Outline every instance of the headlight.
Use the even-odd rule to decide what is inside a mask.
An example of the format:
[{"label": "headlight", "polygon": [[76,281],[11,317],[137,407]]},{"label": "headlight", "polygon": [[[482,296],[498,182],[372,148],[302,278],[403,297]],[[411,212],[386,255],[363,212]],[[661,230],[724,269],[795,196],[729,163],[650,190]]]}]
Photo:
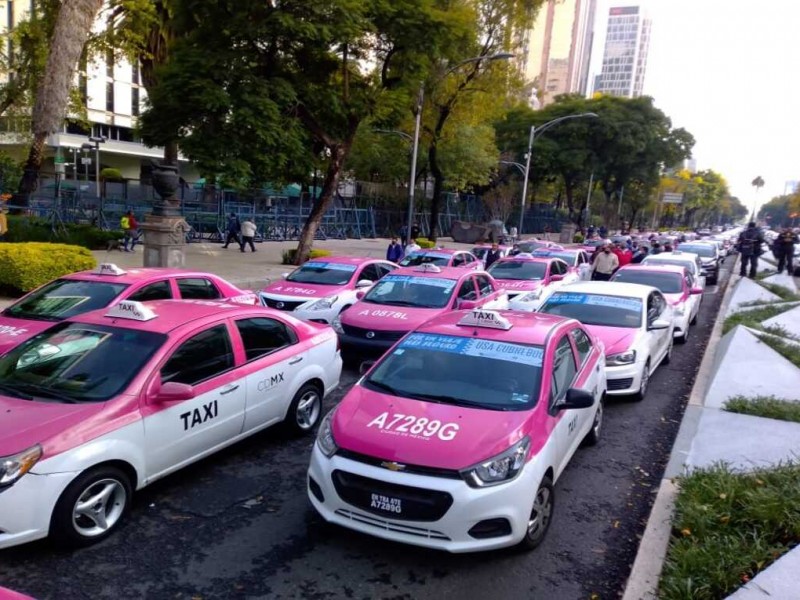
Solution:
[{"label": "headlight", "polygon": [[621,353],[607,356],[606,361],[606,366],[615,366],[626,365],[635,363],[636,357],[636,351],[629,351],[627,352]]},{"label": "headlight", "polygon": [[338,301],[338,296],[333,296],[320,299],[315,302],[310,306],[309,305],[309,310],[327,310],[331,308]]},{"label": "headlight", "polygon": [[484,487],[501,484],[514,479],[523,469],[530,446],[530,440],[527,436],[499,455],[467,469],[461,471],[461,475],[471,487]]},{"label": "headlight", "polygon": [[526,294],[518,299],[524,302],[528,302],[535,301],[539,300],[542,294],[542,287]]},{"label": "headlight", "polygon": [[337,452],[338,448],[333,435],[332,428],[332,423],[335,412],[335,408],[327,413],[321,422],[317,435],[317,443],[323,454],[327,457],[331,457]]},{"label": "headlight", "polygon": [[333,320],[331,324],[332,327],[335,332],[342,335],[345,333],[342,326],[341,319],[340,315],[337,315]]},{"label": "headlight", "polygon": [[4,457],[0,457],[0,489],[13,485],[16,481],[28,472],[42,456],[42,449],[40,445],[36,445],[15,455]]}]

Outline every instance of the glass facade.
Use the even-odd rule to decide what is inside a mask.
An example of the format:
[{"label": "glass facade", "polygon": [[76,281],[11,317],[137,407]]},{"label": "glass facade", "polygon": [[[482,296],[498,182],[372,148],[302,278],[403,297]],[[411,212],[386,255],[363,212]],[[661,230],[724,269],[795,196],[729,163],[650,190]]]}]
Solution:
[{"label": "glass facade", "polygon": [[630,97],[641,96],[646,69],[651,27],[651,21],[642,12],[639,6],[610,7],[601,74],[597,78],[594,91],[610,95]]}]

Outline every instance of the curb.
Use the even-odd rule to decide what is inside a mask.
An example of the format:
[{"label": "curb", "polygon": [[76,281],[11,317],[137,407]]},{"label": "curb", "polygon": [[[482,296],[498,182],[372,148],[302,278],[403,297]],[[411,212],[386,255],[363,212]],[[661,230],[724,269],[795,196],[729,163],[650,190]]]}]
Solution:
[{"label": "curb", "polygon": [[674,479],[680,473],[694,438],[703,404],[703,399],[711,380],[717,346],[721,338],[725,313],[738,278],[736,267],[739,259],[737,254],[737,260],[733,263],[722,301],[691,392],[688,403],[651,511],[621,600],[656,600],[659,580],[666,556],[671,534],[671,526],[678,489]]}]

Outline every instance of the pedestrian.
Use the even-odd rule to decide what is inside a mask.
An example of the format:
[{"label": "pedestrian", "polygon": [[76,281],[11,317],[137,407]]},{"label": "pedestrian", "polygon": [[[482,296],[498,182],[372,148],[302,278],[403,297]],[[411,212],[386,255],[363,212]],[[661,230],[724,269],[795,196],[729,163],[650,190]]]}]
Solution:
[{"label": "pedestrian", "polygon": [[256,251],[254,244],[254,238],[257,231],[257,227],[253,221],[248,217],[242,222],[240,227],[242,236],[242,240],[240,244],[241,252],[245,253],[245,248],[249,243],[252,253]]},{"label": "pedestrian", "polygon": [[223,248],[227,249],[229,245],[232,241],[241,246],[241,243],[239,238],[239,234],[241,230],[241,224],[237,215],[232,211],[227,222],[226,230],[227,236]]},{"label": "pedestrian", "polygon": [[619,259],[611,250],[610,245],[606,244],[599,253],[592,266],[593,280],[604,281],[608,281],[614,273],[619,268]]},{"label": "pedestrian", "polygon": [[607,228],[603,225],[602,224],[599,228],[599,236],[602,238],[606,238],[608,233],[608,232]]},{"label": "pedestrian", "polygon": [[495,262],[501,258],[501,254],[497,243],[493,243],[490,250],[487,253],[485,261],[485,268],[487,269]]},{"label": "pedestrian", "polygon": [[748,263],[749,265],[749,276],[752,280],[756,278],[758,258],[762,252],[762,245],[764,241],[763,235],[757,227],[755,222],[750,222],[746,230],[740,234],[737,244],[737,249],[740,253],[741,257],[740,276],[745,277],[748,273]]},{"label": "pedestrian", "polygon": [[661,253],[662,249],[660,243],[656,240],[652,241],[652,246],[650,252],[651,255],[656,255]]},{"label": "pedestrian", "polygon": [[411,232],[411,238],[409,241],[409,245],[412,241],[413,242],[419,238],[420,234],[420,228],[417,222],[416,221],[412,224],[410,234]]},{"label": "pedestrian", "polygon": [[636,250],[631,260],[631,264],[638,264],[642,263],[645,258],[648,254],[648,250],[647,246],[643,245],[639,245]]},{"label": "pedestrian", "polygon": [[421,247],[417,244],[415,240],[412,239],[405,247],[403,256],[406,257],[415,252],[421,250]]},{"label": "pedestrian", "polygon": [[624,266],[630,263],[633,257],[632,252],[625,246],[621,243],[617,243],[612,251],[618,258],[619,266]]},{"label": "pedestrian", "polygon": [[[120,226],[123,232],[123,251],[128,252],[134,252],[133,246],[135,245],[134,233],[138,227],[138,223],[136,221],[132,210],[128,210],[120,219]],[[128,247],[129,242],[131,242],[131,248]]]},{"label": "pedestrian", "polygon": [[509,256],[517,256],[521,251],[518,243],[514,243],[512,246],[511,250],[509,252]]},{"label": "pedestrian", "polygon": [[784,228],[775,240],[773,246],[773,253],[778,260],[778,273],[782,273],[785,266],[787,274],[793,275],[793,261],[795,244],[798,244],[798,236],[789,228]]},{"label": "pedestrian", "polygon": [[397,263],[402,259],[403,255],[403,247],[399,244],[396,236],[393,236],[387,249],[386,255],[386,259],[391,262]]},{"label": "pedestrian", "polygon": [[674,248],[671,242],[667,241],[664,245],[663,250],[666,253],[673,252]]}]

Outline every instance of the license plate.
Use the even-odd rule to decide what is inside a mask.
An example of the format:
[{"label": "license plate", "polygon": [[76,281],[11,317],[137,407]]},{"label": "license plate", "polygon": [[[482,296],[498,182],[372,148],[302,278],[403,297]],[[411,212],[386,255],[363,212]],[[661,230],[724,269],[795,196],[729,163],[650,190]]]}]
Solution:
[{"label": "license plate", "polygon": [[402,514],[402,499],[385,496],[386,495],[371,493],[371,508],[379,510],[384,512],[398,514]]}]

